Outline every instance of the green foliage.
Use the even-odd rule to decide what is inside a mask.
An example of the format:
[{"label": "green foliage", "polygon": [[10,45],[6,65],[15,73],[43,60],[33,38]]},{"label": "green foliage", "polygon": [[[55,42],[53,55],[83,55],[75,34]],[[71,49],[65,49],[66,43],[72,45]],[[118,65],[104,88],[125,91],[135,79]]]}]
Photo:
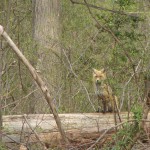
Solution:
[{"label": "green foliage", "polygon": [[133,123],[127,123],[123,125],[123,129],[120,129],[115,136],[113,136],[112,142],[111,142],[108,144],[106,144],[107,149],[118,150],[126,149],[126,148],[131,141],[132,143],[132,140],[135,134],[139,129],[140,128],[138,128],[133,124],[135,123],[131,124]]},{"label": "green foliage", "polygon": [[135,120],[127,122],[123,124],[123,128],[118,130],[118,132],[113,137],[112,142],[111,142],[105,146],[108,148],[111,147],[111,149],[115,150],[119,150],[126,149],[126,148],[130,142],[132,142],[133,139],[136,133],[140,130],[140,126],[139,126],[141,121],[142,115],[142,106],[135,106],[132,110],[133,115],[133,119]]},{"label": "green foliage", "polygon": [[137,2],[134,0],[115,0],[113,1],[121,7],[129,7]]},{"label": "green foliage", "polygon": [[[124,124],[122,129],[113,137],[113,142],[106,146],[106,149],[122,150],[132,139],[134,135],[140,128],[140,123],[142,115],[141,100],[139,100],[143,93],[143,74],[147,75],[145,79],[149,79],[148,65],[150,52],[149,51],[149,9],[146,4],[149,1],[121,0],[110,0],[106,1],[92,0],[88,0],[87,2],[98,7],[107,9],[112,11],[97,9],[78,4],[73,4],[67,0],[60,1],[62,5],[61,24],[61,38],[59,42],[57,41],[61,46],[62,51],[61,56],[61,69],[62,74],[61,85],[57,96],[53,98],[56,102],[59,113],[80,112],[94,112],[91,102],[96,107],[97,103],[97,99],[94,94],[92,79],[92,68],[100,69],[102,68],[106,68],[107,74],[107,83],[109,83],[114,93],[118,97],[120,101],[123,99],[123,108],[132,112],[134,121],[130,122]],[[5,73],[2,78],[3,82],[2,101],[2,105],[9,106],[4,109],[3,114],[13,114],[28,113],[28,107],[30,107],[29,100],[32,102],[32,97],[30,97],[32,90],[33,82],[25,66],[17,59],[15,55],[6,44],[2,42],[4,44],[3,49],[3,66]],[[8,33],[25,55],[35,67],[38,58],[36,48],[37,43],[34,43],[32,37],[33,28],[32,24],[33,14],[32,1],[28,0],[24,1],[20,0],[11,1],[11,6],[8,0],[4,0],[0,6],[1,21]],[[42,110],[38,110],[37,113],[50,113],[46,106]],[[38,97],[37,100],[38,105],[43,104],[43,98]],[[37,132],[41,132],[43,129],[37,128]],[[4,131],[10,131],[4,126]],[[4,147],[0,145],[0,149],[4,150]],[[134,69],[139,65],[138,70]],[[47,68],[43,68],[44,72]],[[78,1],[83,3],[85,1]],[[41,102],[38,101],[41,98]]]},{"label": "green foliage", "polygon": [[7,149],[4,145],[4,143],[0,143],[0,150],[7,150]]},{"label": "green foliage", "polygon": [[[106,2],[92,1],[88,1],[88,3],[99,7],[103,7],[114,11],[114,13],[107,11],[93,9],[89,7],[92,14],[90,14],[86,6],[68,3],[68,1],[63,1],[63,16],[62,14],[63,25],[62,44],[65,50],[69,55],[69,60],[73,70],[79,79],[77,79],[75,76],[67,81],[72,81],[72,88],[74,88],[74,85],[80,87],[81,85],[74,84],[77,80],[83,80],[86,87],[90,94],[93,90],[93,86],[91,85],[92,77],[92,68],[98,68],[96,69],[106,68],[107,72],[108,80],[114,92],[117,93],[118,97],[121,97],[122,90],[123,86],[127,81],[130,77],[133,72],[133,66],[137,65],[141,58],[144,62],[149,58],[144,56],[143,45],[142,47],[145,37],[144,32],[141,31],[141,26],[145,21],[145,16],[135,13],[139,7],[139,3],[129,0],[111,0]],[[132,97],[134,94],[134,99],[138,99],[138,95],[142,93],[142,91],[137,95],[137,87],[134,81],[131,81],[127,87],[129,94],[132,90]],[[83,94],[78,97],[83,104],[86,98],[86,93],[78,92]],[[65,65],[66,70],[70,70],[70,65]],[[124,104],[126,105],[127,98],[125,96],[125,100]],[[71,85],[66,81],[66,85]],[[118,39],[119,43],[115,40]],[[141,80],[137,81],[141,83]],[[87,110],[91,110],[88,107]],[[93,98],[91,95],[92,100],[93,102]],[[90,83],[89,85],[86,83]],[[74,101],[75,99],[71,100]]]},{"label": "green foliage", "polygon": [[[147,15],[143,13],[136,13],[139,11],[143,12],[142,5],[143,2],[137,2],[134,0],[110,0],[101,2],[97,0],[88,0],[88,3],[100,7],[115,11],[113,12],[89,7],[89,10],[86,5],[74,4],[67,0],[64,0],[60,2],[62,6],[61,23],[61,29],[62,29],[60,42],[59,42],[62,48],[61,63],[62,74],[61,88],[58,95],[57,102],[59,106],[58,110],[61,112],[89,112],[94,111],[90,103],[97,105],[92,83],[92,68],[98,68],[96,69],[106,68],[108,80],[114,92],[118,97],[122,97],[122,90],[129,79],[134,72],[133,70],[141,59],[142,65],[141,70],[146,67],[149,57],[147,49],[149,48],[147,41],[149,41],[148,37],[147,23],[146,21]],[[38,58],[36,48],[36,43],[33,42],[32,36],[33,28],[32,24],[33,10],[31,0],[23,1],[18,1],[14,0],[11,4],[11,8],[8,12],[7,7],[9,3],[7,0],[2,2],[1,9],[3,24],[9,32],[9,34],[25,55],[35,67]],[[9,110],[12,108],[21,109],[15,112],[16,113],[26,112],[27,110],[29,99],[33,99],[25,95],[31,92],[33,82],[25,67],[16,57],[11,51],[9,47],[6,46],[5,50],[4,59],[6,66],[6,72],[3,76],[3,93],[4,97],[3,104],[7,101],[8,104],[21,99],[22,97],[26,98],[21,102],[20,100],[21,107],[15,103],[6,108],[4,114],[10,114]],[[138,97],[142,94],[142,90],[138,90],[143,88],[142,74],[140,76],[136,82],[138,82],[139,88],[135,82],[133,77],[125,89],[124,107],[125,109],[129,101],[133,99],[130,105],[134,104],[134,100],[138,100]],[[9,65],[15,60],[16,62],[13,66]],[[4,18],[8,18],[7,22]],[[43,68],[44,72],[47,68]],[[118,43],[116,39],[121,42]],[[49,73],[48,76],[52,76]],[[89,101],[89,96],[91,101]]]},{"label": "green foliage", "polygon": [[[26,68],[20,61],[12,51],[10,47],[4,43],[3,46],[3,64],[4,72],[5,72],[2,77],[3,82],[2,93],[3,96],[2,105],[8,105],[9,106],[4,109],[3,114],[10,114],[12,113],[19,114],[22,112],[26,113],[27,112],[28,102],[27,103],[28,98],[26,98],[21,102],[22,97],[26,96],[28,94],[27,93],[31,92],[31,88],[33,84],[31,77]],[[15,0],[11,2],[11,1],[6,0],[1,2],[0,12],[1,14],[1,22],[4,27],[6,31],[16,44],[22,52],[33,65],[36,64],[37,58],[36,52],[36,48],[35,44],[33,40],[32,29],[32,3],[30,0],[22,1],[17,1]],[[13,103],[10,105],[7,104]]]},{"label": "green foliage", "polygon": [[142,114],[143,110],[141,105],[137,105],[139,106],[135,106],[132,108],[133,116],[134,120],[135,119],[138,124],[140,123],[138,122],[140,122],[142,118]]}]

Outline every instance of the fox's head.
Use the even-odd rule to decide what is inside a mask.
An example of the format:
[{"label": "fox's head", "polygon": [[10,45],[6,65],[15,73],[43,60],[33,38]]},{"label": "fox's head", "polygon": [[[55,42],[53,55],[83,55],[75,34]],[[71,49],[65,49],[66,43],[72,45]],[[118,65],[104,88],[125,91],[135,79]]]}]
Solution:
[{"label": "fox's head", "polygon": [[101,84],[106,78],[106,74],[105,69],[98,70],[94,69],[93,69],[93,78],[95,83],[97,84]]}]

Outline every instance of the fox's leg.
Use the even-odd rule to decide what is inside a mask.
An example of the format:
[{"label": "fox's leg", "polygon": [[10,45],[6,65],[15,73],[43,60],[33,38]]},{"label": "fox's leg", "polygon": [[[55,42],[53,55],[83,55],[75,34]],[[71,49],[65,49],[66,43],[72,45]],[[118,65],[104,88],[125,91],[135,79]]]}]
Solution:
[{"label": "fox's leg", "polygon": [[104,101],[104,113],[108,112],[107,111],[106,101],[105,103]]},{"label": "fox's leg", "polygon": [[110,101],[108,104],[108,112],[113,112],[114,108],[112,103]]},{"label": "fox's leg", "polygon": [[107,112],[107,108],[106,101],[104,100],[102,101],[103,107],[103,108],[102,112],[105,113]]},{"label": "fox's leg", "polygon": [[101,112],[101,100],[98,96],[98,108],[97,112]]},{"label": "fox's leg", "polygon": [[[97,112],[104,112],[104,106],[103,101],[104,101],[102,96],[98,95],[98,108]],[[106,107],[106,106],[105,105],[105,107]]]},{"label": "fox's leg", "polygon": [[114,96],[110,96],[108,100],[108,112],[115,112],[115,107]]}]

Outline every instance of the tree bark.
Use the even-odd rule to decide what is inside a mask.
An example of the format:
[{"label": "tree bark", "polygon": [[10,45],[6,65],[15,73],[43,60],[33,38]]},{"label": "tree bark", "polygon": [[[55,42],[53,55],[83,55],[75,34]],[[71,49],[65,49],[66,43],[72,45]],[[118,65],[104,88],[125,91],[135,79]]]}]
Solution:
[{"label": "tree bark", "polygon": [[[56,99],[59,99],[60,93],[58,95],[58,91],[60,91],[61,74],[60,68],[61,64],[61,54],[59,41],[60,29],[60,19],[59,21],[60,15],[60,0],[34,0],[33,3],[34,14],[33,19],[33,37],[37,45],[37,48],[38,60],[36,68],[45,78],[46,83],[50,90],[53,100],[54,104]],[[38,92],[34,95],[39,99],[40,96]],[[43,107],[43,104],[40,105]]]}]

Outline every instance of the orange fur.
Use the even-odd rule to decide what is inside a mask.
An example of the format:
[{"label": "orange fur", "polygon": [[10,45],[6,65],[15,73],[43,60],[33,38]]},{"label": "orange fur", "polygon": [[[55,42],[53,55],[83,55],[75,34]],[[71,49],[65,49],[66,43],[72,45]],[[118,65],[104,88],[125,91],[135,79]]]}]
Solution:
[{"label": "orange fur", "polygon": [[112,112],[116,111],[117,108],[117,112],[119,110],[118,107],[118,101],[116,96],[114,95],[113,94],[111,87],[109,86],[105,83],[106,79],[107,79],[105,70],[103,69],[99,70],[93,69],[93,80],[94,84],[95,92],[98,97],[98,112],[99,112],[101,108],[102,112],[106,113],[108,110],[108,112]]}]

